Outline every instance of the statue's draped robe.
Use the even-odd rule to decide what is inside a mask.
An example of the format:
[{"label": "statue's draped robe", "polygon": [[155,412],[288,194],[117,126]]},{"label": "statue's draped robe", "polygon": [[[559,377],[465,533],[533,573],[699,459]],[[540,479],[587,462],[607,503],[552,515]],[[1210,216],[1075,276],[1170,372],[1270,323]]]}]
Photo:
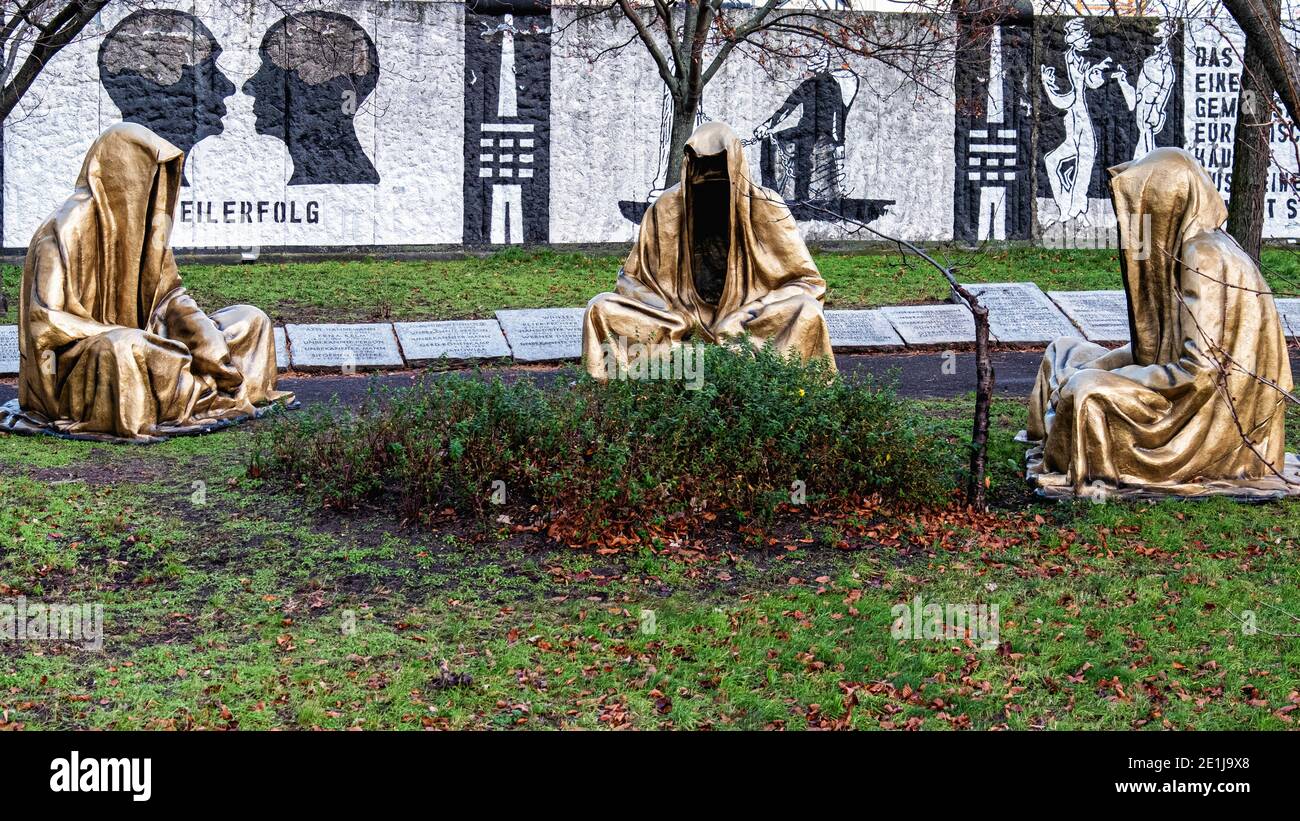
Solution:
[{"label": "statue's draped robe", "polygon": [[1028,439],[1044,441],[1040,470],[1076,487],[1099,480],[1118,486],[1185,486],[1192,492],[1204,481],[1250,481],[1284,471],[1284,409],[1293,381],[1282,328],[1270,289],[1251,259],[1220,226],[1226,218],[1224,203],[1206,172],[1182,149],[1164,148],[1110,170],[1113,200],[1121,231],[1121,264],[1129,312],[1131,344],[1111,351],[1076,338],[1060,338],[1047,349],[1030,401]]},{"label": "statue's draped robe", "polygon": [[[829,335],[822,311],[825,284],[810,255],[782,197],[752,181],[739,139],[729,126],[716,122],[700,126],[688,141],[681,183],[667,190],[647,212],[641,224],[639,236],[618,277],[615,292],[597,295],[588,305],[584,323],[584,357],[587,369],[596,379],[614,375],[611,369],[629,367],[628,349],[640,344],[646,350],[664,350],[689,337],[715,343],[748,332],[755,344],[769,343],[782,353],[795,352],[804,358],[825,357],[834,367]],[[711,217],[728,220],[725,278],[715,302],[698,293],[694,258],[704,256],[693,245],[695,187],[689,183],[701,158],[716,158],[724,154],[730,192]]]},{"label": "statue's draped robe", "polygon": [[27,252],[20,293],[19,398],[0,411],[0,424],[11,429],[44,430],[77,436],[137,441],[212,428],[231,420],[256,415],[258,406],[292,400],[292,395],[277,391],[273,326],[263,312],[251,306],[235,306],[205,317],[182,286],[169,242],[184,156],[180,150],[142,126],[122,123],[105,131],[87,152],[74,195],[37,229]]}]

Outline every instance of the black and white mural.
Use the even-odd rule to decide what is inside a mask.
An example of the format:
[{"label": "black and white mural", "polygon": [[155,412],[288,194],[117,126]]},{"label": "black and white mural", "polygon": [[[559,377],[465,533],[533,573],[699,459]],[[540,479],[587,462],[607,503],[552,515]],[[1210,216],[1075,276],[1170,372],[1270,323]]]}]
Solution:
[{"label": "black and white mural", "polygon": [[358,140],[354,118],[377,84],[380,68],[377,49],[368,32],[355,20],[338,12],[308,11],[281,18],[268,29],[259,46],[260,67],[242,87],[243,92],[254,99],[255,131],[282,140],[292,158],[293,172],[287,185],[377,184],[380,176]]},{"label": "black and white mural", "polygon": [[830,51],[820,50],[808,61],[806,77],[799,82],[771,116],[753,130],[753,138],[761,142],[762,184],[780,193],[789,201],[800,202],[838,200],[842,189],[847,117],[859,90],[859,77],[846,67],[832,68]]},{"label": "black and white mural", "polygon": [[[102,129],[123,119],[149,126],[187,153],[174,245],[202,249],[481,246],[626,242],[665,184],[671,104],[653,61],[618,14],[588,16],[541,0],[305,0],[286,3],[263,0],[143,0],[107,8],[81,36],[53,59],[1,132],[4,247],[22,249],[41,220],[68,195],[88,146]],[[695,120],[725,120],[742,136],[753,176],[783,195],[809,240],[868,239],[856,223],[912,241],[1037,240],[1048,244],[1114,228],[1104,170],[1164,144],[1193,150],[1226,196],[1229,192],[1243,40],[1230,21],[1147,17],[1043,17],[1026,2],[993,29],[956,20],[957,57],[924,85],[884,62],[801,41],[761,62],[734,55],[709,83]],[[1300,199],[1292,185],[1295,158],[1288,124],[1272,130],[1275,163],[1266,203],[1267,235],[1300,238]],[[882,14],[881,26],[904,18]]]},{"label": "black and white mural", "polygon": [[842,59],[837,66],[830,49],[818,49],[808,61],[805,74],[771,115],[754,129],[752,141],[760,145],[760,166],[763,185],[780,193],[790,205],[793,214],[797,220],[826,220],[835,215],[866,223],[874,222],[893,201],[857,199],[848,196],[845,167],[850,113],[860,91],[861,77]]},{"label": "black and white mural", "polygon": [[66,196],[76,178],[83,153],[100,130],[122,119],[147,125],[188,154],[173,241],[177,247],[237,250],[264,247],[351,247],[462,243],[464,8],[458,4],[391,2],[266,3],[261,0],[195,0],[184,4],[144,2],[110,7],[41,74],[29,96],[37,105],[5,124],[5,247],[19,249],[55,201]]},{"label": "black and white mural", "polygon": [[1109,200],[1105,169],[1162,145],[1184,145],[1183,84],[1184,47],[1180,22],[1171,18],[1035,17],[1026,9],[993,28],[963,20],[955,85],[957,95],[954,238],[967,243],[989,240],[1025,240],[1040,236],[1051,242],[1083,239],[1091,243],[1113,229],[1114,219]]},{"label": "black and white mural", "polygon": [[[861,77],[844,59],[828,48],[818,48],[806,59],[803,69],[791,81],[789,90],[766,118],[741,140],[751,160],[757,157],[762,185],[783,195],[797,221],[835,221],[843,218],[868,224],[881,216],[894,200],[854,198],[847,180],[846,158],[849,141],[849,116],[860,91]],[[630,221],[638,224],[647,208],[665,188],[673,107],[667,91],[663,92],[660,107],[658,162],[646,198],[619,201],[620,212]],[[703,102],[694,117],[697,126],[711,120]]]},{"label": "black and white mural", "polygon": [[1038,121],[1039,173],[1039,223],[1045,230],[1059,223],[1083,226],[1113,223],[1105,170],[1158,146],[1183,145],[1182,91],[1181,80],[1183,57],[1181,31],[1177,21],[1158,18],[1127,19],[1107,18],[1046,18],[1038,21],[1042,48],[1034,67],[1034,81],[1040,85]]},{"label": "black and white mural", "polygon": [[1028,15],[992,28],[963,19],[960,24],[955,82],[956,104],[954,199],[954,239],[969,243],[986,240],[1026,240],[1032,236],[1033,194],[1031,164],[1034,122],[1032,89],[1029,85],[1029,64],[1032,53],[1032,25]]},{"label": "black and white mural", "polygon": [[[1231,190],[1235,130],[1240,96],[1244,39],[1239,31],[1216,21],[1192,20],[1185,23],[1185,71],[1181,79],[1184,96],[1189,102],[1184,111],[1186,145],[1208,171],[1222,194],[1227,197]],[[1293,183],[1297,169],[1295,128],[1283,118],[1275,117],[1269,133],[1272,156],[1265,196],[1265,237],[1300,237],[1300,196]],[[1254,101],[1264,111],[1268,101]]]},{"label": "black and white mural", "polygon": [[464,244],[538,244],[548,242],[550,218],[549,170],[551,46],[551,17],[545,6],[532,0],[480,0],[470,5],[465,19],[464,194]]},{"label": "black and white mural", "polygon": [[185,11],[168,9],[146,9],[133,12],[107,32],[98,49],[98,77],[108,95],[120,111],[122,120],[144,125],[187,153],[202,139],[222,133],[227,112],[225,100],[236,92],[235,86],[217,65],[223,49],[210,30],[195,16]]},{"label": "black and white mural", "polygon": [[[282,140],[292,158],[293,170],[288,185],[341,184],[376,184],[380,178],[357,138],[354,116],[376,86],[380,68],[376,47],[365,29],[346,15],[323,11],[308,11],[284,17],[270,26],[259,47],[260,68],[241,88],[253,101],[255,132]],[[227,100],[237,89],[217,64],[223,48],[205,24],[185,10],[147,9],[133,12],[107,31],[98,51],[99,79],[123,120],[147,126],[189,154],[199,140],[223,133]]]}]

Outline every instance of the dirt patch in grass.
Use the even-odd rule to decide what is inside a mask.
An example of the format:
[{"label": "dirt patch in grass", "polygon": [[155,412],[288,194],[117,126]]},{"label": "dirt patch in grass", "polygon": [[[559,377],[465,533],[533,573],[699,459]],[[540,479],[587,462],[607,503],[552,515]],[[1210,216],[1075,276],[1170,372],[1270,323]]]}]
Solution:
[{"label": "dirt patch in grass", "polygon": [[144,456],[134,457],[123,457],[119,453],[97,448],[84,460],[66,466],[49,468],[26,467],[20,464],[9,467],[19,475],[50,484],[63,484],[81,482],[92,486],[111,484],[145,484],[158,481],[169,473],[168,464]]}]

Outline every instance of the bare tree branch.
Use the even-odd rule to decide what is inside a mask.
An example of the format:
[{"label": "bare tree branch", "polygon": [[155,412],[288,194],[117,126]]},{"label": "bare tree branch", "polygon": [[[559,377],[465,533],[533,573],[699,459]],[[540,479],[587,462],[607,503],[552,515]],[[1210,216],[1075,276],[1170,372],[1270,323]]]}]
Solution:
[{"label": "bare tree branch", "polygon": [[618,4],[625,16],[633,25],[637,33],[656,64],[661,78],[676,99],[679,83],[648,26],[630,0],[618,0]]}]

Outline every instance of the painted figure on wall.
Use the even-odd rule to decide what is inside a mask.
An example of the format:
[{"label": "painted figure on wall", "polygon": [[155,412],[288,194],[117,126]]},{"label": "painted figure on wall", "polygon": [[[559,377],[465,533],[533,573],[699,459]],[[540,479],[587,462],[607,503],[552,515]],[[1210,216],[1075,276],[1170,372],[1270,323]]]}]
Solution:
[{"label": "painted figure on wall", "polygon": [[1065,112],[1065,140],[1045,156],[1049,183],[1058,212],[1056,218],[1041,220],[1045,226],[1061,221],[1081,220],[1087,223],[1088,189],[1097,152],[1097,143],[1084,89],[1097,89],[1104,84],[1111,57],[1094,63],[1084,56],[1092,47],[1092,39],[1082,18],[1074,18],[1065,25],[1067,86],[1062,90],[1054,67],[1040,65],[1041,82],[1051,105]]},{"label": "painted figure on wall", "polygon": [[[1035,112],[1038,127],[1036,188],[1037,210],[1044,235],[1060,241],[1112,242],[1116,239],[1107,203],[1110,192],[1106,168],[1143,156],[1155,147],[1184,145],[1182,85],[1183,33],[1176,22],[1153,17],[1126,18],[1104,17],[1068,18],[1036,18],[1035,26],[1048,50],[1057,42],[1067,45],[1061,53],[1048,53],[1040,70],[1047,74],[1053,66],[1055,78],[1071,77],[1071,83],[1056,82],[1068,106],[1054,105],[1050,94],[1040,94],[1044,102]],[[1090,63],[1086,56],[1105,55],[1108,59]],[[1087,49],[1082,56],[1071,45]]]},{"label": "painted figure on wall", "polygon": [[[99,79],[125,121],[144,125],[186,154],[202,139],[222,133],[227,109],[224,100],[236,92],[235,86],[216,64],[223,50],[207,27],[191,14],[175,10],[137,10],[123,19],[104,36],[98,52]],[[182,184],[189,184],[182,175]]]},{"label": "painted figure on wall", "polygon": [[550,118],[550,18],[548,8],[536,2],[502,2],[498,0],[478,0],[467,7],[465,30],[464,189],[463,241],[470,245],[540,243],[548,241],[550,217],[549,144]]},{"label": "painted figure on wall", "polygon": [[277,370],[273,327],[265,312],[245,304],[205,315],[183,287],[169,242],[179,191],[183,152],[141,125],[121,122],[107,129],[88,150],[73,195],[37,229],[26,254],[20,294],[18,399],[0,408],[0,430],[139,442],[204,431],[259,414],[268,404],[292,402],[293,396],[276,390]]},{"label": "painted figure on wall", "polygon": [[260,45],[261,67],[243,86],[243,92],[255,98],[256,133],[277,137],[287,145],[294,167],[288,185],[341,184],[377,184],[381,178],[357,137],[354,117],[376,86],[380,70],[376,46],[366,31],[352,18],[332,12],[310,11],[288,15],[269,28]]},{"label": "painted figure on wall", "polygon": [[[807,60],[804,73],[774,113],[754,129],[752,137],[741,141],[742,146],[759,145],[762,186],[781,194],[796,220],[836,222],[845,219],[869,223],[883,215],[894,200],[852,198],[846,186],[846,155],[848,118],[859,89],[860,77],[847,66],[835,67],[830,49],[820,49]],[[664,91],[660,135],[660,159],[655,185],[646,201],[619,200],[619,209],[626,219],[637,224],[662,191],[663,177],[666,172],[673,101]],[[696,117],[696,128],[711,121],[702,104]]]},{"label": "painted figure on wall", "polygon": [[681,182],[658,198],[642,220],[638,238],[620,271],[615,292],[597,295],[588,305],[584,319],[583,353],[587,370],[596,379],[612,378],[635,367],[634,356],[662,356],[688,339],[719,343],[748,333],[752,343],[810,359],[818,356],[834,363],[828,330],[822,311],[825,286],[783,198],[753,181],[740,139],[726,123],[714,122],[698,127],[686,144]]},{"label": "painted figure on wall", "polygon": [[832,69],[830,51],[820,50],[808,60],[806,79],[799,83],[772,115],[754,130],[754,139],[761,142],[760,161],[763,185],[780,193],[788,202],[838,201],[843,193],[846,124],[849,112],[858,92],[858,76],[846,68]]},{"label": "painted figure on wall", "polygon": [[1157,27],[1155,35],[1157,42],[1153,53],[1144,61],[1135,86],[1129,83],[1127,70],[1121,64],[1113,76],[1123,92],[1128,109],[1134,112],[1138,131],[1138,139],[1133,152],[1133,159],[1138,159],[1156,147],[1156,137],[1164,128],[1167,116],[1166,110],[1177,79],[1170,41],[1178,29],[1177,20],[1167,18],[1161,20]]},{"label": "painted figure on wall", "polygon": [[[1222,198],[1205,170],[1182,148],[1163,147],[1110,169],[1114,212],[1145,215],[1143,222],[1119,219],[1121,272],[1128,306],[1131,343],[1112,351],[1073,336],[1057,340],[1047,349],[1030,400],[1027,439],[1042,445],[1029,452],[1029,476],[1050,495],[1088,494],[1095,482],[1108,492],[1189,495],[1224,492],[1239,494],[1300,494],[1280,476],[1289,470],[1284,446],[1285,412],[1293,385],[1286,340],[1270,288],[1253,261],[1221,227],[1228,215]],[[1145,237],[1126,236],[1137,228]]]},{"label": "painted figure on wall", "polygon": [[774,113],[754,130],[752,139],[743,141],[743,145],[760,144],[760,167],[764,186],[779,193],[785,199],[795,220],[836,222],[844,219],[868,224],[884,214],[893,200],[852,198],[846,184],[846,153],[849,117],[858,93],[860,78],[843,62],[837,66],[830,50],[824,48],[811,55],[805,73]]}]

